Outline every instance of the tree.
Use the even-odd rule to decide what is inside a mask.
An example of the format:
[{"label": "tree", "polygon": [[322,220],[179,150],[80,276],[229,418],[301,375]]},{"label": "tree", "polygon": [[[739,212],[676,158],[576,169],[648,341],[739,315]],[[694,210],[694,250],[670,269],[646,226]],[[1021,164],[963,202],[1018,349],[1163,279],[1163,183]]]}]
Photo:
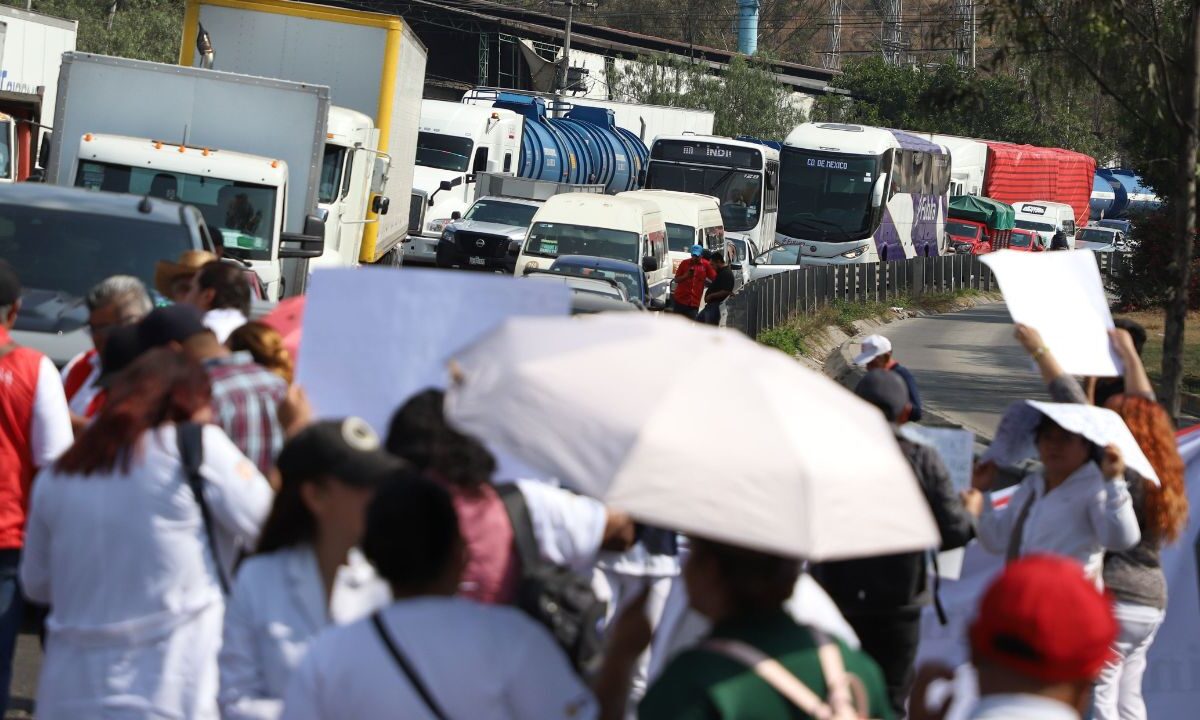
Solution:
[{"label": "tree", "polygon": [[[76,46],[79,51],[171,63],[178,61],[184,4],[184,0],[32,0],[32,9],[37,12],[80,22]],[[5,5],[25,8],[26,0],[0,0]]]},{"label": "tree", "polygon": [[1173,209],[1173,251],[1169,268],[1171,281],[1166,304],[1162,375],[1163,402],[1174,417],[1179,414],[1184,330],[1189,301],[1196,220],[1197,153],[1200,144],[1200,0],[997,0],[984,20],[1009,39],[1013,49],[999,57],[1058,59],[1061,71],[1097,84],[1102,92],[1118,104],[1133,141],[1134,165]]},{"label": "tree", "polygon": [[705,65],[676,56],[656,55],[610,68],[606,80],[613,98],[629,102],[708,110],[714,113],[714,133],[721,135],[749,135],[769,139],[781,139],[805,119],[805,112],[795,105],[795,94],[785,85],[777,80],[769,68],[769,60],[760,57],[750,58],[735,56],[722,75],[709,75]]}]

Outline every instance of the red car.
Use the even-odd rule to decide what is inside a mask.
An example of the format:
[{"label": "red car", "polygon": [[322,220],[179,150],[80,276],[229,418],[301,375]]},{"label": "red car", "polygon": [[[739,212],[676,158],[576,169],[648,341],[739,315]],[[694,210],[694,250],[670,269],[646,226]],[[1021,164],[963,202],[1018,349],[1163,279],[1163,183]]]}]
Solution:
[{"label": "red car", "polygon": [[945,220],[945,232],[948,238],[947,245],[951,252],[959,254],[984,254],[992,251],[992,243],[986,226],[976,221],[955,217]]},{"label": "red car", "polygon": [[1040,252],[1044,250],[1042,237],[1035,231],[1017,228],[1011,231],[1011,236],[1009,242],[1009,249],[1025,252]]}]

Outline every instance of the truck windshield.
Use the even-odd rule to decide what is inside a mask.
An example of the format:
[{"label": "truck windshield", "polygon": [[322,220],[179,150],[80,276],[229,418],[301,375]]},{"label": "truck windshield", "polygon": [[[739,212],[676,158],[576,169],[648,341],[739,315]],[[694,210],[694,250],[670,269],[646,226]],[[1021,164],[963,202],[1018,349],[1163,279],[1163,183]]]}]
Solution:
[{"label": "truck windshield", "polygon": [[431,132],[419,132],[415,165],[456,172],[467,172],[473,143],[470,138],[440,134]]},{"label": "truck windshield", "polygon": [[726,231],[747,231],[757,227],[760,218],[761,198],[761,173],[734,168],[721,168],[687,165],[663,162],[649,162],[646,188],[698,193],[715,197],[720,201],[720,210]]},{"label": "truck windshield", "polygon": [[665,223],[669,250],[677,252],[688,252],[692,245],[696,244],[696,235],[695,228],[685,225],[670,223]]},{"label": "truck windshield", "polygon": [[862,239],[870,233],[872,218],[871,197],[874,184],[879,172],[879,157],[838,154],[789,148],[785,147],[781,160],[781,183],[778,228],[781,233],[794,237],[826,242],[850,241]]},{"label": "truck windshield", "polygon": [[1032,230],[1040,232],[1046,232],[1053,233],[1056,229],[1052,224],[1017,219],[1015,222],[1015,227],[1023,229]]},{"label": "truck windshield", "polygon": [[157,197],[193,205],[202,213],[208,226],[220,231],[225,248],[239,248],[241,255],[253,260],[270,260],[278,188],[206,176],[84,160],[80,164],[75,185],[90,189]]},{"label": "truck windshield", "polygon": [[13,157],[11,141],[13,128],[11,121],[0,121],[0,178],[7,179],[13,179],[15,175],[12,161]]},{"label": "truck windshield", "polygon": [[945,232],[953,236],[963,238],[978,239],[980,230],[979,226],[961,222],[947,221],[945,224]]},{"label": "truck windshield", "polygon": [[[155,268],[157,261],[176,258],[185,250],[193,248],[193,241],[187,228],[182,222],[170,224],[139,219],[75,212],[67,208],[30,207],[4,203],[0,205],[0,256],[10,263],[26,288],[66,294],[72,298],[82,298],[97,282],[114,275],[132,275],[141,279],[149,287],[154,287]],[[37,314],[37,308],[27,306],[27,311]]]},{"label": "truck windshield", "polygon": [[1109,245],[1114,244],[1117,234],[1109,230],[1091,229],[1083,229],[1077,239],[1087,242],[1104,245]]},{"label": "truck windshield", "polygon": [[[335,202],[342,196],[343,192],[341,188],[347,148],[340,146],[326,143],[320,173],[320,181],[318,195],[318,203],[327,204]],[[350,181],[347,175],[346,180]]]},{"label": "truck windshield", "polygon": [[1014,247],[1029,247],[1031,244],[1031,236],[1024,233],[1013,232],[1010,237],[1010,245]]},{"label": "truck windshield", "polygon": [[563,255],[580,255],[615,259],[633,262],[638,262],[639,235],[635,232],[557,223],[538,222],[531,228],[525,247],[525,254],[554,258]]},{"label": "truck windshield", "polygon": [[539,208],[534,205],[482,200],[475,203],[467,212],[464,219],[510,226],[528,227],[534,215]]}]

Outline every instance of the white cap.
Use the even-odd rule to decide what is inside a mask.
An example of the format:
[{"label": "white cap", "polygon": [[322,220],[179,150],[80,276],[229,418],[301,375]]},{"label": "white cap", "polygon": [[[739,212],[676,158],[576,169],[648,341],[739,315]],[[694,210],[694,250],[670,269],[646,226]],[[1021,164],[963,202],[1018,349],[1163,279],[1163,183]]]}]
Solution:
[{"label": "white cap", "polygon": [[861,344],[861,351],[853,360],[854,365],[864,366],[876,358],[892,351],[892,345],[888,338],[878,334],[865,337]]}]

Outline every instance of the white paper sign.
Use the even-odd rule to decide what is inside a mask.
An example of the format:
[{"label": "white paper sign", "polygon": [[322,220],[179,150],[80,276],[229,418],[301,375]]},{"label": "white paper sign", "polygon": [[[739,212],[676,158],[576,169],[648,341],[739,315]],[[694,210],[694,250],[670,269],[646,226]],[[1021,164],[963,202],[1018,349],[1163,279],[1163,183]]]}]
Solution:
[{"label": "white paper sign", "polygon": [[1049,350],[1067,374],[1089,376],[1119,376],[1123,368],[1112,347],[1107,333],[1114,325],[1094,254],[1089,250],[1031,253],[1003,250],[980,257],[981,261],[989,266],[995,274],[1014,322],[1028,325],[1038,331]]},{"label": "white paper sign", "polygon": [[570,293],[565,287],[553,284],[528,282],[501,275],[416,269],[358,268],[317,270],[312,277],[305,310],[296,382],[305,388],[318,417],[356,415],[368,421],[383,438],[392,415],[412,394],[429,387],[445,387],[447,379],[446,359],[499,325],[506,318],[518,315],[563,316],[569,313]]},{"label": "white paper sign", "polygon": [[964,429],[927,427],[909,423],[901,427],[901,434],[913,442],[931,447],[936,450],[947,469],[956,492],[971,488],[972,473],[974,462],[974,453],[975,433]]}]

